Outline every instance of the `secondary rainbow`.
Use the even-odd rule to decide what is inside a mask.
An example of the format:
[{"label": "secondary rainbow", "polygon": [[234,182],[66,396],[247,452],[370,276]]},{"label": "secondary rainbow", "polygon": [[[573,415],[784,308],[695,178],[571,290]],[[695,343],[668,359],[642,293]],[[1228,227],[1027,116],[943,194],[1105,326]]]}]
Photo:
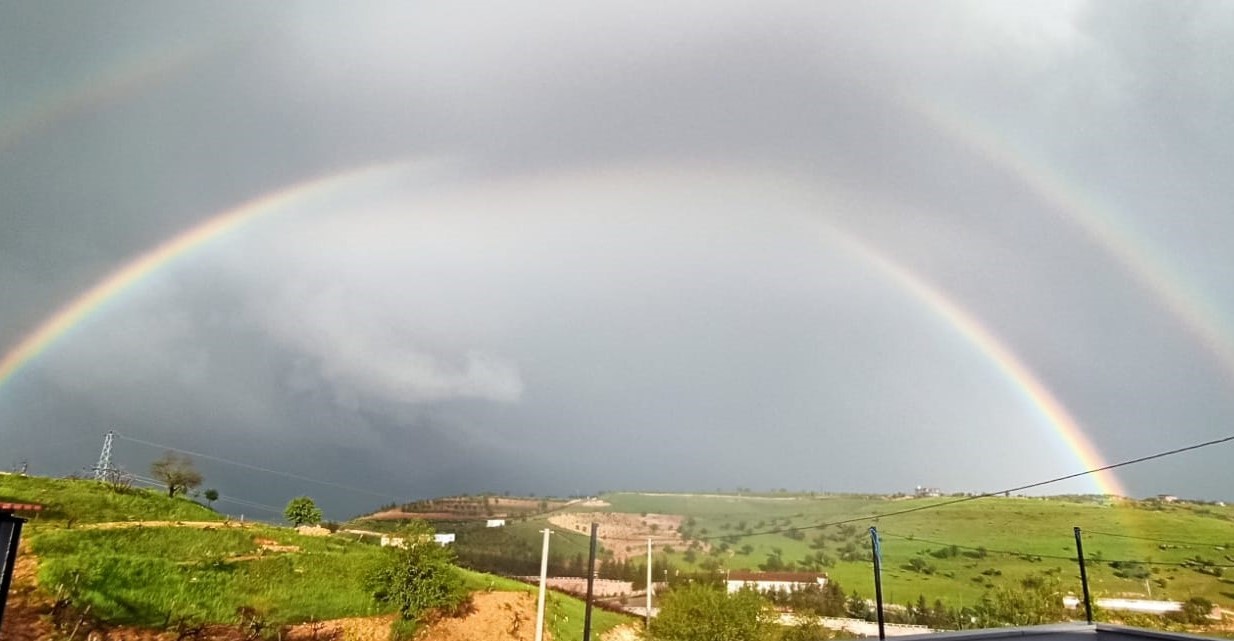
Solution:
[{"label": "secondary rainbow", "polygon": [[[257,219],[305,206],[363,182],[365,178],[397,176],[409,166],[405,162],[380,165],[323,177],[264,196],[222,213],[138,256],[62,307],[6,353],[0,361],[0,389],[25,366],[108,302],[152,273],[193,249],[227,235]],[[1087,469],[1104,466],[1103,459],[1074,418],[1049,389],[1011,349],[973,315],[941,291],[876,249],[845,232],[820,223],[827,239],[836,241],[882,273],[946,322],[988,359],[1019,390]],[[1126,491],[1111,472],[1095,474],[1096,486],[1105,494],[1125,495]]]},{"label": "secondary rainbow", "polygon": [[908,102],[937,129],[950,135],[996,167],[1013,176],[1035,193],[1046,204],[1079,228],[1114,258],[1133,279],[1149,292],[1207,349],[1229,384],[1234,385],[1234,336],[1229,323],[1205,294],[1178,270],[1167,263],[1160,252],[1153,249],[1151,241],[1124,220],[1070,183],[1047,163],[1033,160],[1026,152],[990,127],[980,124],[976,119],[959,116],[957,111],[914,99]]}]

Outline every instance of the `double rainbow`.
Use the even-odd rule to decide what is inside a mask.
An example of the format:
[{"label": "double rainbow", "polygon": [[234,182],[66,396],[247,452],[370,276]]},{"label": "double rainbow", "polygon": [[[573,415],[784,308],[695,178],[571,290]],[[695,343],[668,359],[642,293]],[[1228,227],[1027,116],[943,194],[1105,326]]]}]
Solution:
[{"label": "double rainbow", "polygon": [[[223,238],[254,221],[298,209],[358,187],[369,188],[373,181],[400,175],[407,169],[407,164],[386,164],[318,178],[263,196],[217,215],[133,259],[60,308],[0,358],[0,388],[22,369],[107,303],[155,272],[195,249]],[[986,357],[1024,396],[1087,469],[1101,467],[1105,462],[1072,415],[1046,386],[1015,353],[975,316],[941,291],[884,254],[846,233],[824,225],[828,237],[837,240],[942,319]],[[1125,495],[1126,491],[1112,472],[1095,474],[1096,485],[1104,494]]]}]

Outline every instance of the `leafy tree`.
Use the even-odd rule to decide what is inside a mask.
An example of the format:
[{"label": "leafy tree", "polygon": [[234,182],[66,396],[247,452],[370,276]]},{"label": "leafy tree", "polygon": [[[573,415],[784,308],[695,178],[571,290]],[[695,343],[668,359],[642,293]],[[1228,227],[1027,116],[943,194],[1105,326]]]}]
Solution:
[{"label": "leafy tree", "polygon": [[456,612],[466,603],[468,594],[464,588],[462,580],[453,564],[454,556],[451,548],[433,543],[433,530],[422,521],[412,521],[402,535],[409,544],[406,548],[390,547],[387,558],[366,577],[366,586],[378,602],[395,606],[400,618],[406,621],[419,620],[430,611]]},{"label": "leafy tree", "polygon": [[986,594],[975,610],[979,625],[986,627],[1005,625],[1027,626],[1061,622],[1067,620],[1068,614],[1062,603],[1063,592],[1056,578],[1047,575],[1027,577],[1021,581],[1020,589],[998,588],[991,594]]},{"label": "leafy tree", "polygon": [[212,507],[213,502],[219,499],[219,493],[217,489],[209,488],[204,491],[203,496],[207,501],[210,507]]},{"label": "leafy tree", "polygon": [[294,498],[288,503],[284,511],[284,517],[296,527],[307,524],[313,525],[319,523],[322,518],[322,513],[311,498],[303,496]]},{"label": "leafy tree", "polygon": [[757,592],[751,589],[744,589],[731,594],[719,587],[694,583],[672,589],[663,599],[659,615],[651,623],[650,638],[656,641],[762,641],[770,638],[773,630],[773,615],[766,600]]},{"label": "leafy tree", "polygon": [[202,475],[195,467],[189,457],[169,450],[163,456],[152,463],[150,468],[152,477],[167,487],[169,497],[186,492],[191,489],[198,487],[202,482]]}]

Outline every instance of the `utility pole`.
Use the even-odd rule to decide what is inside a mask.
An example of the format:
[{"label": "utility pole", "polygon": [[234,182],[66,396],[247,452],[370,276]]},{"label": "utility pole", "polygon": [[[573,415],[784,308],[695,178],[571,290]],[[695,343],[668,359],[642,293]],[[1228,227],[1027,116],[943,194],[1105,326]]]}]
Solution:
[{"label": "utility pole", "polygon": [[548,556],[549,550],[549,538],[552,530],[546,527],[543,531],[543,542],[538,600],[537,607],[537,617],[535,635],[535,641],[543,641],[544,619],[547,573]]},{"label": "utility pole", "polygon": [[114,431],[109,431],[106,433],[99,459],[94,469],[94,480],[99,481],[105,481],[112,467],[111,460],[112,447],[114,438]]},{"label": "utility pole", "polygon": [[598,523],[593,521],[591,524],[590,535],[590,546],[588,568],[587,582],[586,605],[584,623],[583,641],[590,641],[594,587],[594,583],[596,576],[596,571],[595,566],[596,562],[598,538]]},{"label": "utility pole", "polygon": [[871,538],[874,575],[876,598],[876,604],[878,628],[880,641],[886,639],[885,630],[885,624],[881,577],[881,545],[876,527],[870,526],[869,531]]},{"label": "utility pole", "polygon": [[650,629],[653,588],[652,583],[653,578],[652,569],[652,541],[650,537],[647,540],[647,578],[646,601],[646,611],[645,615],[646,625],[646,629]]}]

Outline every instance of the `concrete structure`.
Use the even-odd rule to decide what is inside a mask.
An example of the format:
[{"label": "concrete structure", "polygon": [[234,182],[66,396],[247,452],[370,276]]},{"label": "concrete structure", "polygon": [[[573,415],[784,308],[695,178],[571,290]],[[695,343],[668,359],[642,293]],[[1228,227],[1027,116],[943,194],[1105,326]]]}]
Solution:
[{"label": "concrete structure", "polygon": [[380,543],[382,547],[392,547],[406,548],[407,546],[406,540],[402,537],[393,537],[382,534]]},{"label": "concrete structure", "polygon": [[776,590],[791,592],[809,585],[825,586],[827,581],[826,574],[798,572],[760,572],[732,571],[725,580],[728,593],[736,592],[747,586],[752,587],[761,593]]}]

